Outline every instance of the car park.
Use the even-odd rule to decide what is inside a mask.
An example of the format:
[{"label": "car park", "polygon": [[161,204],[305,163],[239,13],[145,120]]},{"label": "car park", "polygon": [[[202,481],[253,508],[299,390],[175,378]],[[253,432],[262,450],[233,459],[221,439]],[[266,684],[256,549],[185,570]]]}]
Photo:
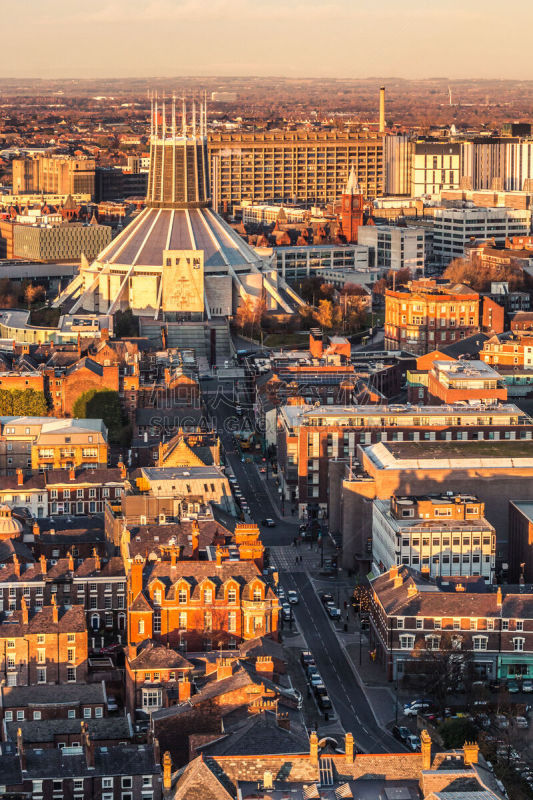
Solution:
[{"label": "car park", "polygon": [[288,601],[291,605],[295,605],[299,603],[299,599],[298,594],[295,590],[289,590],[287,594],[287,597]]},{"label": "car park", "polygon": [[395,738],[404,743],[411,734],[410,730],[404,726],[399,726],[395,725],[392,729],[392,733]]},{"label": "car park", "polygon": [[421,747],[421,742],[420,737],[414,734],[410,734],[407,738],[405,744],[411,751],[416,752],[420,751]]}]

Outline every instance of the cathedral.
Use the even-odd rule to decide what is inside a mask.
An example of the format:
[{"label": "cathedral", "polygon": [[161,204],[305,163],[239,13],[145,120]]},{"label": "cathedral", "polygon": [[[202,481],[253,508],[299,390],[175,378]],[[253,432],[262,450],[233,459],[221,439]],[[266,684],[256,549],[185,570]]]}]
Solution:
[{"label": "cathedral", "polygon": [[276,273],[211,207],[207,135],[206,107],[204,103],[178,108],[174,99],[168,102],[153,99],[152,103],[150,133],[150,164],[146,207],[99,255],[93,263],[82,261],[79,273],[55,304],[70,304],[69,314],[85,312],[110,315],[129,308],[138,317],[162,323],[204,322],[231,317],[242,301],[263,299],[268,310],[290,314],[301,301]]}]

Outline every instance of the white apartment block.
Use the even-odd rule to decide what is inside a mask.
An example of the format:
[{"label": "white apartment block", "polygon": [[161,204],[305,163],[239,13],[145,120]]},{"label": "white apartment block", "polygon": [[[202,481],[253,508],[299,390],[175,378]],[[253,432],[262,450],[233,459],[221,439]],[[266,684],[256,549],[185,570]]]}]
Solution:
[{"label": "white apartment block", "polygon": [[484,504],[475,497],[450,494],[441,496],[411,497],[394,497],[390,500],[373,500],[372,546],[372,571],[377,575],[397,565],[406,565],[433,578],[482,576],[488,584],[493,582],[495,567],[496,534],[494,528],[484,517]]},{"label": "white apartment block", "polygon": [[497,244],[504,244],[506,237],[522,236],[529,235],[531,226],[531,211],[506,208],[484,208],[450,209],[439,208],[434,211],[433,250],[435,260],[448,263],[455,258],[464,258],[465,247],[473,238],[484,240],[494,238]]},{"label": "white apartment block", "polygon": [[[270,259],[273,266],[284,280],[294,281],[314,275],[323,275],[325,270],[359,270],[366,274],[369,267],[369,248],[360,244],[352,244],[344,246],[334,245],[285,246],[266,248],[255,248],[256,252],[263,258]],[[359,282],[354,274],[352,282]],[[359,228],[359,237],[363,229]]]},{"label": "white apartment block", "polygon": [[382,269],[397,270],[408,268],[413,272],[424,267],[426,254],[425,243],[425,229],[420,227],[401,227],[376,225],[377,226],[366,226],[358,228],[358,244],[370,248],[370,264]]},{"label": "white apartment block", "polygon": [[441,191],[460,188],[461,162],[461,148],[460,144],[448,142],[414,142],[411,158],[411,196],[416,197],[439,195]]}]

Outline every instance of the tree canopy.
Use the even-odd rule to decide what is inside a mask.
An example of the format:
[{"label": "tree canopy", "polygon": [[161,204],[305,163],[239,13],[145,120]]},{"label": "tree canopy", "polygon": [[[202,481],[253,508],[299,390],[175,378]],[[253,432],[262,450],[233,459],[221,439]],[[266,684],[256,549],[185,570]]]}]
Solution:
[{"label": "tree canopy", "polygon": [[102,419],[108,429],[110,439],[115,442],[120,438],[123,426],[121,406],[118,392],[110,390],[105,390],[91,389],[80,395],[76,400],[73,406],[73,417],[77,418]]},{"label": "tree canopy", "polygon": [[15,390],[0,389],[0,415],[5,416],[47,416],[48,410],[45,396],[43,392],[36,391],[33,389]]}]

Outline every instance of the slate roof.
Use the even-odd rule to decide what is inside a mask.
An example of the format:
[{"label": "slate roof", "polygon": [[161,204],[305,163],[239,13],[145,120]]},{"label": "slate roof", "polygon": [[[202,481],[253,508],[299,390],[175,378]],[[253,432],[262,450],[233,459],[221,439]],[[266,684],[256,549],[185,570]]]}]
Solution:
[{"label": "slate roof", "polygon": [[204,755],[231,755],[260,756],[270,754],[309,754],[309,738],[305,729],[301,726],[295,727],[292,720],[290,730],[280,727],[273,712],[263,712],[249,717],[235,729],[229,732],[227,736],[205,745],[200,748]]},{"label": "slate roof", "polygon": [[176,599],[176,584],[183,579],[191,586],[190,594],[191,600],[200,600],[200,584],[206,579],[213,583],[216,598],[222,590],[225,583],[231,580],[240,585],[242,599],[247,600],[251,599],[249,583],[255,579],[266,588],[265,597],[268,601],[278,599],[270,586],[266,584],[257,567],[253,561],[232,561],[226,560],[218,567],[214,561],[177,561],[176,566],[172,566],[170,562],[152,562],[150,574],[145,577],[144,585],[148,588],[153,581],[159,579],[167,588],[167,600]]},{"label": "slate roof", "polygon": [[129,717],[106,717],[84,720],[80,718],[74,719],[58,719],[15,721],[7,724],[7,738],[16,743],[18,728],[22,730],[23,741],[28,744],[47,743],[53,743],[57,735],[69,735],[81,733],[81,723],[84,722],[93,741],[104,740],[126,740],[132,737],[133,733]]},{"label": "slate roof", "polygon": [[159,669],[194,669],[194,665],[175,650],[158,644],[152,640],[146,640],[137,646],[137,655],[128,661],[132,670]]},{"label": "slate roof", "polygon": [[58,623],[53,622],[53,606],[49,606],[43,606],[41,612],[30,612],[27,624],[22,623],[22,610],[13,611],[8,618],[4,612],[0,617],[0,638],[16,638],[39,633],[74,632],[83,632],[87,630],[86,620],[84,607],[80,605],[74,605],[69,608],[58,606]]},{"label": "slate roof", "polygon": [[154,764],[153,750],[150,746],[125,745],[103,747],[95,746],[95,768],[88,768],[84,753],[71,755],[63,749],[57,748],[47,748],[42,750],[26,749],[26,773],[29,779],[62,778],[89,776],[93,777],[115,775],[129,775],[152,774],[161,772],[160,765]]},{"label": "slate roof", "polygon": [[100,682],[92,684],[66,684],[62,685],[48,684],[32,686],[1,687],[3,708],[13,708],[26,706],[35,707],[48,705],[63,706],[104,704],[104,689]]}]

